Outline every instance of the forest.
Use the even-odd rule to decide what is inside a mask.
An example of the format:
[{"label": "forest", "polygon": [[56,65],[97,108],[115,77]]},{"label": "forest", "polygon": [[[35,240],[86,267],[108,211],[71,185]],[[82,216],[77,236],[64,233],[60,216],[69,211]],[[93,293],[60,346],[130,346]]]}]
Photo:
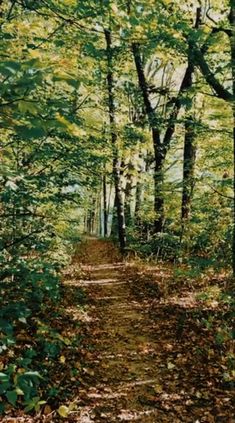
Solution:
[{"label": "forest", "polygon": [[142,423],[232,423],[235,412],[233,405],[235,370],[234,343],[235,213],[235,0],[52,0],[0,0],[0,132],[0,396],[0,422],[57,422],[103,423],[138,421]]}]

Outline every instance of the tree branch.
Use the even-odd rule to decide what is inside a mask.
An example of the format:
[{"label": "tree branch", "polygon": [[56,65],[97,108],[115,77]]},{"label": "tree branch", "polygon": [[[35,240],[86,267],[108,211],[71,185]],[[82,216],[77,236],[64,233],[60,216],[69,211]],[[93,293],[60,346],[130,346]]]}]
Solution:
[{"label": "tree branch", "polygon": [[231,102],[233,101],[233,96],[219,81],[211,70],[207,62],[206,61],[202,52],[197,46],[193,46],[193,52],[195,64],[199,67],[209,86],[214,89],[215,92],[218,98]]}]

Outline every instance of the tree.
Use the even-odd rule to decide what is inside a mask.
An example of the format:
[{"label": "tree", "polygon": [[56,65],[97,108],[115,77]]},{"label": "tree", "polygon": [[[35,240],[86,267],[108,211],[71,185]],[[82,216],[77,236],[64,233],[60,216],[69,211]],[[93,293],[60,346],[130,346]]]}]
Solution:
[{"label": "tree", "polygon": [[121,253],[125,253],[126,243],[125,216],[124,201],[122,191],[120,173],[120,168],[121,164],[118,147],[117,140],[115,113],[114,93],[113,88],[114,81],[113,74],[113,62],[112,37],[110,29],[105,29],[104,33],[105,33],[106,46],[107,64],[108,69],[107,72],[108,101],[109,109],[110,129],[111,135],[111,140],[113,151],[113,171],[115,190],[116,202],[118,225],[118,233]]},{"label": "tree", "polygon": [[[217,79],[216,74],[212,71],[205,58],[204,48],[198,47],[197,43],[194,42],[192,46],[193,48],[193,54],[195,63],[200,69],[205,79],[208,84],[214,91],[219,98],[231,103],[232,111],[233,115],[233,119],[235,122],[235,112],[234,114],[235,106],[235,82],[234,84],[235,76],[235,33],[235,4],[234,0],[230,0],[230,11],[228,19],[230,26],[229,30],[218,26],[212,28],[211,35],[221,32],[225,33],[229,38],[231,53],[231,60],[232,88],[232,93]],[[234,195],[233,212],[233,244],[232,248],[233,254],[233,273],[235,276],[235,197]],[[235,130],[233,127],[233,134],[234,152],[235,150]],[[234,193],[235,191],[235,170],[234,172]],[[235,160],[234,162],[234,170],[235,168]]]},{"label": "tree", "polygon": [[[165,218],[164,215],[164,199],[163,192],[164,170],[164,165],[167,153],[170,147],[171,142],[174,135],[177,120],[182,104],[182,100],[186,92],[192,85],[192,77],[194,69],[191,59],[190,58],[178,92],[169,102],[171,105],[171,111],[167,119],[165,134],[161,133],[162,120],[158,115],[158,110],[153,107],[150,98],[150,92],[144,71],[140,50],[140,45],[136,43],[132,43],[132,49],[134,58],[140,87],[143,96],[143,100],[150,128],[151,128],[153,144],[155,164],[154,177],[155,188],[154,201],[154,209],[156,216],[154,227],[155,233],[162,232]],[[199,12],[196,18],[195,29],[199,28],[201,18]],[[158,90],[164,90],[164,86]],[[189,53],[191,46],[189,42]],[[184,202],[186,197],[184,194]]]}]

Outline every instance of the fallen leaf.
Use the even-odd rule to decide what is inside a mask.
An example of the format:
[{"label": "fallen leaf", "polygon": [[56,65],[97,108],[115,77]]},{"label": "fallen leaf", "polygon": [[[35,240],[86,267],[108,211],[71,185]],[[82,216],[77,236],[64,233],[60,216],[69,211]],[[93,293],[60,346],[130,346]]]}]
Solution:
[{"label": "fallen leaf", "polygon": [[44,408],[44,414],[47,415],[51,414],[52,412],[52,410],[50,406],[48,405],[47,404]]},{"label": "fallen leaf", "polygon": [[69,411],[70,411],[68,407],[67,406],[63,406],[63,405],[59,407],[57,411],[60,416],[64,418],[68,417]]},{"label": "fallen leaf", "polygon": [[171,370],[176,367],[175,366],[173,363],[169,362],[168,361],[167,366],[168,370]]}]

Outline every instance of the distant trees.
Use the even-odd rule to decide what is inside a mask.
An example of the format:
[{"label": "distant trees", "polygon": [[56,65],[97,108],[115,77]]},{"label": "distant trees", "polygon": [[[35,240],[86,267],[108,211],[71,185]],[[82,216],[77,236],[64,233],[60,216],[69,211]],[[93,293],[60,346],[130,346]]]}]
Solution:
[{"label": "distant trees", "polygon": [[[209,6],[204,1],[183,7],[180,2],[130,1],[125,4],[119,1],[98,3],[84,0],[78,7],[74,1],[59,4],[53,1],[46,3],[18,2],[2,2],[2,37],[4,49],[8,43],[13,59],[5,58],[1,63],[3,126],[6,135],[6,154],[11,165],[15,161],[18,172],[25,172],[36,178],[41,190],[53,190],[53,196],[45,193],[52,202],[63,198],[75,205],[78,200],[86,231],[107,236],[116,230],[122,252],[126,247],[126,237],[130,242],[152,240],[159,235],[181,239],[184,225],[193,232],[191,251],[195,251],[197,242],[201,235],[207,218],[205,210],[199,212],[200,196],[214,188],[214,195],[219,196],[218,179],[226,167],[232,175],[231,159],[232,155],[231,136],[224,129],[224,122],[231,124],[232,119],[228,108],[234,109],[234,94],[231,79],[234,79],[234,1]],[[223,138],[223,151],[224,161],[208,154],[209,144],[220,155],[220,137]],[[231,176],[226,181],[226,195],[231,206],[232,188]],[[13,35],[9,36],[12,20],[18,25],[18,45]],[[219,98],[227,106],[218,117]],[[225,228],[222,237],[228,237],[231,246],[231,219],[228,234]],[[225,42],[230,51],[220,52],[220,44]],[[30,35],[25,28],[36,24],[37,28]],[[117,221],[111,229],[111,221],[116,215]],[[70,189],[73,185],[78,187],[77,192]]]}]

